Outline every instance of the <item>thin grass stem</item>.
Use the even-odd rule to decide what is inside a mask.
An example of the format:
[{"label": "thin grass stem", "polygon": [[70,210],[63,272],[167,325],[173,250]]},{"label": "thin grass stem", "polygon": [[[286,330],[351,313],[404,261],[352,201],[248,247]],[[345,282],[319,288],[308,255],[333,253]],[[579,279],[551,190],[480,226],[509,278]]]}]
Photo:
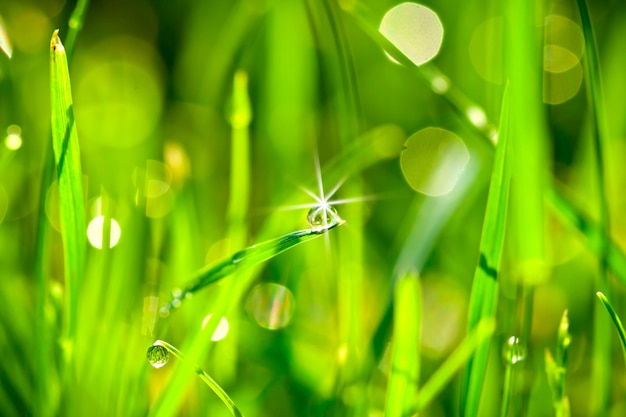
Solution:
[{"label": "thin grass stem", "polygon": [[626,333],[624,329],[623,325],[618,315],[606,296],[601,292],[597,292],[596,294],[606,309],[618,333],[620,340],[623,354],[626,363]]},{"label": "thin grass stem", "polygon": [[[216,381],[211,376],[198,366],[194,365],[193,366],[194,371],[199,377],[220,399],[229,410],[234,417],[243,417],[243,413],[239,410],[234,402]],[[184,354],[174,346],[162,340],[156,340],[151,347],[158,346],[164,347],[169,352],[185,363],[186,359]],[[168,359],[160,359],[166,361]]]},{"label": "thin grass stem", "polygon": [[194,273],[186,285],[173,291],[173,299],[161,308],[161,315],[166,317],[173,308],[179,307],[182,301],[196,292],[209,285],[229,275],[246,269],[270,259],[293,247],[322,235],[346,221],[338,218],[334,223],[322,228],[314,228],[295,231],[274,239],[253,245],[236,253],[229,258],[214,265],[210,265]]},{"label": "thin grass stem", "polygon": [[389,378],[385,408],[385,417],[403,417],[409,410],[410,402],[418,388],[420,369],[420,357],[419,353],[422,309],[420,284],[417,274],[409,274],[400,279],[396,285],[394,308],[394,331],[392,348],[391,369]]},{"label": "thin grass stem", "polygon": [[488,318],[482,320],[466,338],[451,354],[423,386],[410,405],[411,413],[421,411],[448,385],[460,368],[464,365],[480,346],[485,344],[492,336],[495,330],[495,320]]}]

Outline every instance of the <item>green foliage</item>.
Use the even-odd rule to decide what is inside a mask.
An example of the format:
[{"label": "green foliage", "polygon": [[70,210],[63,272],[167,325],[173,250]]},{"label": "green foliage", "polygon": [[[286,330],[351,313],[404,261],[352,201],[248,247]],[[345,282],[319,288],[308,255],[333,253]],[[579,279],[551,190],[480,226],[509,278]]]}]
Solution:
[{"label": "green foliage", "polygon": [[64,2],[5,0],[0,7],[0,315],[0,413],[4,416],[364,416],[452,416],[619,415],[624,405],[618,391],[624,368],[613,341],[612,319],[626,353],[621,321],[626,273],[624,205],[624,88],[626,5],[621,2],[561,2],[555,6],[516,0],[417,4],[343,0],[146,1]]}]

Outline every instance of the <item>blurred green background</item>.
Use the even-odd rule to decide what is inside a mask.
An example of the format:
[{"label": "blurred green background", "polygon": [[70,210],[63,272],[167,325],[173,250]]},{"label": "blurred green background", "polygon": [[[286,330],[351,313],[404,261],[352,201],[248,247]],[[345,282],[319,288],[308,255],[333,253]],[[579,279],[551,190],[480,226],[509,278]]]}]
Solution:
[{"label": "blurred green background", "polygon": [[[74,3],[57,0],[1,0],[0,14],[13,57],[0,54],[0,291],[0,415],[168,416],[229,415],[227,409],[193,372],[174,359],[160,370],[149,366],[144,353],[156,338],[166,340],[185,352],[199,351],[195,359],[228,393],[246,416],[383,415],[389,365],[390,324],[388,315],[394,280],[403,269],[420,272],[423,298],[420,381],[425,381],[465,336],[469,293],[476,263],[493,156],[491,144],[420,77],[389,60],[351,15],[354,1],[239,0],[231,1],[172,0],[90,1],[69,68],[81,154],[88,221],[106,213],[114,219],[112,248],[103,251],[96,222],[80,289],[78,335],[73,347],[75,380],[69,383],[62,365],[63,267],[56,184],[42,184],[45,158],[50,158],[50,38],[55,27],[64,41]],[[522,401],[514,415],[550,416],[554,414],[543,362],[545,347],[553,349],[560,316],[568,308],[572,338],[566,384],[573,416],[590,416],[591,328],[598,260],[582,245],[580,234],[546,211],[546,237],[550,266],[549,278],[534,285],[532,323],[523,372],[529,376],[514,388]],[[535,22],[544,39],[543,92],[549,154],[547,171],[585,213],[597,218],[597,191],[582,63],[584,42],[574,1],[543,2]],[[498,125],[503,88],[502,61],[502,4],[489,1],[422,1],[440,17],[444,30],[442,47],[433,61],[451,85],[477,104],[478,128]],[[626,2],[606,0],[589,3],[598,44],[608,129],[605,169],[612,238],[626,248],[626,171],[621,157],[626,153]],[[319,193],[315,160],[320,158],[325,193],[342,184],[333,198],[351,201],[336,207],[346,224],[248,271],[234,275],[195,294],[168,318],[159,318],[158,308],[196,270],[251,244],[307,227],[306,208],[284,209],[314,203],[301,186]],[[429,126],[447,130],[461,140],[470,157],[459,178],[444,176],[452,191],[416,192],[399,157],[406,139]],[[480,416],[499,414],[503,363],[499,347],[519,329],[521,304],[506,246],[502,271],[498,324],[483,392]],[[624,368],[615,336],[610,416],[626,414]],[[421,415],[445,416],[458,414],[458,381],[452,382]],[[238,70],[250,100],[251,122],[238,125],[233,83]],[[227,337],[215,342],[201,330],[204,317],[214,312],[228,319]],[[377,20],[399,2],[373,0],[366,3]],[[50,228],[43,253],[36,254],[38,222]],[[38,256],[42,258],[47,281],[42,289],[35,279]],[[623,315],[624,288],[617,286],[612,302]],[[34,325],[42,307],[45,335]],[[245,174],[233,187],[233,171]]]}]

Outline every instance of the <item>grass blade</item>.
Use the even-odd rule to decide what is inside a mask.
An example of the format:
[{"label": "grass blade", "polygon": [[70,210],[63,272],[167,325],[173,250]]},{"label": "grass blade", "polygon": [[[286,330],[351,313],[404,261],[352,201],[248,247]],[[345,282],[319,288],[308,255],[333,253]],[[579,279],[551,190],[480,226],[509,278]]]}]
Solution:
[{"label": "grass blade", "polygon": [[546,347],[545,354],[545,368],[548,378],[548,382],[552,392],[553,402],[556,417],[570,417],[569,399],[565,394],[565,379],[567,356],[567,352],[572,339],[569,333],[569,323],[567,310],[565,310],[562,317],[559,327],[556,354],[556,359]]},{"label": "grass blade", "polygon": [[617,330],[620,340],[624,356],[626,362],[626,333],[619,317],[615,311],[611,304],[605,295],[601,292],[597,292],[596,294],[605,307]]},{"label": "grass blade", "polygon": [[173,299],[161,308],[161,314],[166,316],[172,308],[177,308],[184,298],[229,275],[248,268],[266,261],[295,246],[318,237],[330,230],[344,223],[343,219],[337,219],[334,224],[329,225],[328,227],[307,229],[296,231],[268,241],[253,245],[236,253],[229,258],[214,265],[210,265],[197,271],[189,282],[181,289],[173,290]]},{"label": "grass blade", "polygon": [[411,404],[411,412],[419,412],[425,408],[435,397],[452,379],[463,364],[465,364],[478,348],[486,343],[491,337],[495,330],[495,321],[492,319],[484,319],[477,324],[475,328],[424,385]]},{"label": "grass blade", "polygon": [[249,125],[252,119],[252,114],[250,102],[248,95],[248,75],[242,71],[238,71],[234,78],[233,101],[233,108],[230,120],[232,131],[230,184],[230,193],[228,214],[229,218],[229,229],[230,247],[235,250],[241,249],[244,245],[247,233],[246,222],[250,187],[249,180],[250,175],[249,170]]},{"label": "grass blade", "polygon": [[74,117],[68,67],[66,53],[56,30],[52,36],[50,53],[51,65],[51,112],[53,149],[58,178],[60,214],[64,255],[66,307],[65,332],[71,347],[71,343],[75,336],[79,281],[83,274],[85,259],[86,242],[85,227],[85,215],[82,174],[78,139]]},{"label": "grass blade", "polygon": [[[507,89],[504,94],[498,144],[497,146],[480,246],[480,258],[475,273],[470,300],[468,326],[470,331],[474,329],[481,320],[494,318],[498,294],[498,276],[506,227],[511,170],[507,155],[508,139],[509,133],[508,129],[509,107]],[[466,416],[477,416],[481,390],[486,369],[489,350],[489,343],[484,343],[478,347],[473,357],[467,364],[461,395],[461,408]]]},{"label": "grass blade", "polygon": [[[595,37],[587,5],[585,0],[577,0],[585,43],[585,55],[584,64],[588,97],[591,106],[592,126],[592,137],[596,167],[596,179],[598,190],[597,201],[599,209],[599,223],[600,233],[598,257],[600,265],[600,271],[599,288],[610,295],[611,291],[607,275],[610,234],[609,209],[606,195],[605,174],[603,151],[606,147],[607,134],[604,121],[606,120],[600,77],[599,63]],[[608,407],[611,378],[611,353],[610,335],[605,316],[599,314],[599,306],[595,305],[593,344],[594,365],[592,373],[593,400],[591,404],[593,413],[606,414]]]},{"label": "grass blade", "polygon": [[412,273],[401,278],[396,285],[394,309],[394,335],[392,348],[391,369],[388,385],[385,412],[385,417],[400,417],[405,415],[408,410],[409,401],[413,396],[418,387],[420,370],[420,357],[419,353],[421,324],[421,292],[419,278]]},{"label": "grass blade", "polygon": [[68,24],[68,30],[66,42],[66,52],[69,60],[71,60],[73,53],[76,40],[82,28],[85,17],[86,12],[89,4],[89,0],[78,0],[74,9],[70,17]]},{"label": "grass blade", "polygon": [[[171,344],[161,340],[157,340],[149,347],[147,355],[148,359],[153,366],[158,368],[166,364],[169,356],[168,352],[172,354],[184,362],[186,361],[184,354]],[[207,386],[216,394],[229,410],[234,417],[243,417],[243,413],[237,408],[234,402],[215,380],[201,368],[194,366],[194,371]]]}]

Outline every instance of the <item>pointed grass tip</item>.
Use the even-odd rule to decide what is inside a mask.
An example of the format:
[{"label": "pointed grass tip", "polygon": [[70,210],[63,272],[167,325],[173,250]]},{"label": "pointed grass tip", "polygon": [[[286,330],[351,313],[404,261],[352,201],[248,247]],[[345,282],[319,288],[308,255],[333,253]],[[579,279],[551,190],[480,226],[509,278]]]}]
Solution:
[{"label": "pointed grass tip", "polygon": [[59,29],[55,29],[52,36],[51,41],[51,50],[53,51],[57,51],[61,52],[64,51],[64,47],[59,36]]}]

